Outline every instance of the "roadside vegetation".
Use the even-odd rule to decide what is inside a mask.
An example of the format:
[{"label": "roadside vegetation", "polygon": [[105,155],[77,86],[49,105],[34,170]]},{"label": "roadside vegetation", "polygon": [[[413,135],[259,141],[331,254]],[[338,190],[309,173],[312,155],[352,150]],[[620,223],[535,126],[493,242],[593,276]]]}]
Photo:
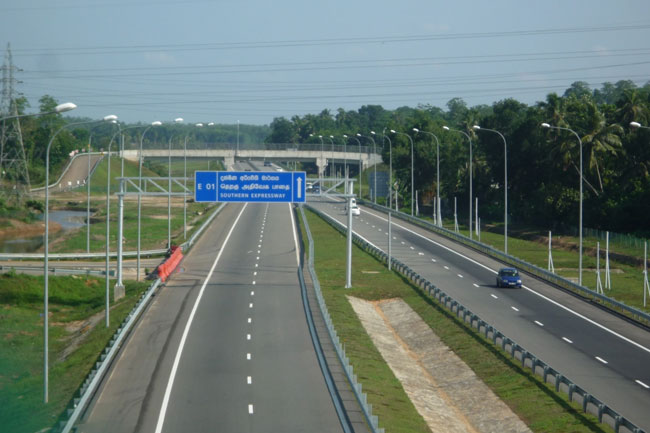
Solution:
[{"label": "roadside vegetation", "polygon": [[117,327],[124,319],[148,284],[125,280],[126,296],[116,303],[111,302],[110,327],[105,326],[105,280],[78,276],[49,277],[49,403],[43,405],[43,277],[11,273],[0,275],[0,390],[0,430],[15,433],[29,433],[46,430],[54,425],[95,362]]},{"label": "roadside vegetation", "polygon": [[[315,264],[324,297],[338,333],[345,345],[346,352],[352,363],[375,414],[379,417],[380,425],[387,430],[409,433],[430,431],[409,400],[402,387],[373,344],[346,298],[351,295],[367,300],[400,298],[409,304],[443,341],[449,347],[535,432],[599,432],[612,430],[599,424],[595,417],[583,414],[579,406],[569,402],[565,394],[557,394],[552,386],[546,384],[492,345],[489,341],[435,303],[419,289],[394,272],[389,272],[385,266],[357,247],[353,247],[352,289],[344,289],[345,237],[313,213],[305,211],[315,242]],[[307,240],[303,225],[303,240]]]}]

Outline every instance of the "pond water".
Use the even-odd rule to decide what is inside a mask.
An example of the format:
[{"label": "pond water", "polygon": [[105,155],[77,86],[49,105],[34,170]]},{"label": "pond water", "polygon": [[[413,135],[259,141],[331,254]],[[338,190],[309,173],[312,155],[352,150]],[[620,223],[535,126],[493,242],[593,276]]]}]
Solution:
[{"label": "pond water", "polygon": [[[43,234],[37,236],[22,238],[0,238],[0,253],[27,253],[34,252],[43,246]],[[63,230],[69,230],[85,226],[85,222],[87,214],[86,211],[57,210],[48,212],[50,221],[60,224]],[[41,220],[45,217],[41,216]]]}]

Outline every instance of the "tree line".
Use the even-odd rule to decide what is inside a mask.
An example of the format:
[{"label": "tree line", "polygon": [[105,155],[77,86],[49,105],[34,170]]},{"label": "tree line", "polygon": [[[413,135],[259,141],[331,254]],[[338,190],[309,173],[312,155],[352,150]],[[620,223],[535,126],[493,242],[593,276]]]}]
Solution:
[{"label": "tree line", "polygon": [[[334,136],[337,144],[343,144],[343,134],[350,136],[359,133],[365,136],[374,130],[376,143],[382,146],[383,162],[389,163],[389,139],[392,143],[394,177],[405,207],[410,207],[411,152],[409,138],[389,133],[391,129],[410,134],[414,141],[414,188],[419,191],[420,206],[431,200],[436,190],[436,146],[432,135],[414,132],[413,128],[435,134],[440,142],[440,183],[444,217],[453,213],[453,197],[458,197],[459,217],[467,215],[469,183],[469,142],[463,134],[444,130],[443,126],[463,131],[471,138],[473,149],[473,194],[479,199],[481,220],[497,222],[503,220],[504,184],[504,143],[498,135],[474,129],[474,125],[498,131],[507,139],[509,212],[512,221],[553,229],[575,227],[578,223],[580,146],[576,137],[568,131],[541,128],[542,123],[574,130],[582,140],[584,192],[584,223],[587,227],[650,236],[650,179],[650,130],[631,128],[630,121],[647,126],[650,119],[650,82],[640,88],[630,81],[623,80],[615,83],[604,83],[601,88],[592,90],[586,82],[575,82],[561,95],[552,92],[542,101],[530,106],[510,97],[492,104],[469,107],[461,98],[450,99],[445,109],[428,105],[387,110],[378,105],[365,105],[355,111],[337,110],[335,114],[325,109],[319,114],[274,118],[266,141],[274,143],[320,143],[316,135]],[[357,141],[351,140],[347,144],[355,147]],[[360,138],[362,146],[371,143]]]}]

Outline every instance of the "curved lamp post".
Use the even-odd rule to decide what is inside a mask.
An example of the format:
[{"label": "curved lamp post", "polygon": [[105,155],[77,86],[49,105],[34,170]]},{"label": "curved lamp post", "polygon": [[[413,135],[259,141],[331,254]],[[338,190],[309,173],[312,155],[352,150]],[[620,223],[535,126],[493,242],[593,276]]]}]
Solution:
[{"label": "curved lamp post", "polygon": [[414,214],[414,145],[411,136],[405,133],[401,132],[391,129],[390,132],[394,134],[407,136],[411,144],[411,216],[415,215]]},{"label": "curved lamp post", "polygon": [[388,139],[389,143],[389,201],[389,209],[392,209],[392,191],[393,187],[392,182],[392,143],[389,137],[385,135],[385,127],[382,133],[382,135],[384,139]]},{"label": "curved lamp post", "polygon": [[28,117],[35,117],[43,115],[53,114],[57,114],[73,110],[78,107],[74,103],[70,102],[66,102],[58,105],[52,111],[36,113],[16,115],[12,116],[8,116],[0,119],[0,121],[23,118]]},{"label": "curved lamp post", "polygon": [[[361,193],[362,189],[362,168],[363,168],[362,164],[361,155],[361,151],[360,146],[361,148],[361,144],[360,142],[356,136],[348,136],[356,141],[358,145],[359,159],[359,198],[363,198]],[[346,135],[344,135],[344,137],[349,137]],[[351,194],[354,191],[350,191]]]},{"label": "curved lamp post", "polygon": [[[47,403],[49,392],[48,388],[49,384],[49,376],[48,372],[49,354],[48,344],[49,330],[49,243],[49,171],[50,151],[54,140],[60,132],[69,127],[85,124],[95,123],[97,120],[71,123],[62,126],[55,132],[49,141],[47,146],[46,153],[45,193],[45,205],[44,220],[45,224],[44,239],[44,402]],[[116,119],[116,116],[107,116],[102,120],[109,121]]]},{"label": "curved lamp post", "polygon": [[650,127],[644,126],[637,122],[634,121],[629,123],[629,126],[634,129],[650,129]]},{"label": "curved lamp post", "polygon": [[503,134],[498,131],[491,129],[486,128],[482,128],[478,125],[474,125],[472,129],[479,131],[486,131],[498,134],[503,141],[504,145],[504,250],[505,254],[508,254],[508,195],[507,156],[507,142]]},{"label": "curved lamp post", "polygon": [[331,145],[331,149],[330,153],[332,156],[331,161],[332,159],[332,164],[330,167],[330,177],[334,177],[336,176],[332,176],[332,171],[334,167],[334,156],[333,154],[334,150],[334,146],[333,135],[329,135],[328,137],[330,141]]},{"label": "curved lamp post", "polygon": [[[377,151],[376,150],[376,144],[374,139],[370,136],[365,136],[359,133],[356,134],[357,137],[369,139],[373,144],[373,152]],[[375,175],[374,182],[374,202],[376,205],[376,165],[375,163],[374,170],[374,177]],[[373,135],[376,133],[373,131],[369,132]]]},{"label": "curved lamp post", "polygon": [[143,146],[144,138],[147,132],[153,127],[162,125],[162,122],[158,121],[154,121],[144,130],[140,138],[139,155],[139,184],[138,184],[140,191],[138,195],[138,220],[137,253],[137,281],[141,280],[140,279],[141,261],[141,201],[142,179],[143,157]]},{"label": "curved lamp post", "polygon": [[439,172],[440,174],[439,165],[439,141],[436,135],[430,132],[426,131],[422,131],[417,128],[413,128],[413,132],[427,134],[431,136],[435,139],[436,143],[436,154],[437,158],[436,170],[437,182],[436,205],[435,203],[437,218],[437,224],[440,228],[442,226],[442,222],[440,210],[440,179]]},{"label": "curved lamp post", "polygon": [[[186,190],[187,168],[187,160],[186,155],[187,141],[190,134],[189,133],[185,136],[184,145],[184,151],[183,155],[184,161],[184,177],[183,181],[184,193]],[[186,198],[184,195],[183,200],[183,231],[184,241],[186,238],[187,230],[187,226],[186,222],[187,218],[187,205]],[[203,123],[198,123],[194,125],[199,128],[203,127]]]},{"label": "curved lamp post", "polygon": [[462,134],[468,139],[469,143],[469,238],[472,239],[472,223],[473,201],[473,193],[472,189],[473,185],[473,172],[472,159],[473,161],[472,152],[472,144],[470,136],[465,132],[461,130],[453,129],[443,125],[443,130],[457,132]]},{"label": "curved lamp post", "polygon": [[[168,163],[168,238],[167,249],[171,248],[171,190],[172,186],[171,179],[171,154],[172,146],[173,134],[171,134],[169,140]],[[174,123],[181,123],[184,121],[181,117],[174,119]]]},{"label": "curved lamp post", "polygon": [[[321,135],[316,136],[320,139],[321,145],[321,160],[322,164],[324,162],[323,153],[323,147],[324,145],[323,140],[323,136]],[[321,171],[319,166],[319,176],[321,179],[324,175],[325,167],[321,168],[323,169]],[[315,135],[313,133],[308,135],[311,137],[314,137]],[[323,186],[324,185],[321,185],[321,189]]]},{"label": "curved lamp post", "polygon": [[582,142],[580,136],[573,130],[569,128],[554,126],[547,123],[542,123],[540,127],[547,129],[554,129],[567,131],[572,133],[577,139],[579,143],[580,150],[579,154],[580,162],[579,166],[580,170],[580,184],[579,189],[580,193],[579,210],[579,285],[582,285],[582,265],[583,257],[582,259],[583,245],[583,155]]}]

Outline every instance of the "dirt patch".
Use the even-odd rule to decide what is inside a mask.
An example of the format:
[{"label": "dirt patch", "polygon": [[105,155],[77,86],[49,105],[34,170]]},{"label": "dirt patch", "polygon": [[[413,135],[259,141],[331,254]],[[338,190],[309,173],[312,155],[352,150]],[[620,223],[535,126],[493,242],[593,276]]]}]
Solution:
[{"label": "dirt patch", "polygon": [[[19,236],[22,237],[30,237],[44,234],[45,228],[44,222],[40,221],[32,223],[26,223],[22,221],[14,219],[0,219],[3,225],[7,226],[0,229],[0,238],[4,238],[6,237],[11,238]],[[50,222],[50,232],[54,233],[61,230],[61,225],[55,222]]]},{"label": "dirt patch", "polygon": [[373,302],[347,297],[367,332],[395,375],[400,381],[411,401],[427,423],[432,432],[500,432],[530,432],[529,428],[479,379],[471,369],[446,346],[420,317],[401,298]]},{"label": "dirt patch", "polygon": [[57,358],[57,362],[65,361],[85,340],[92,329],[103,320],[105,316],[105,312],[101,311],[84,320],[52,324],[53,325],[64,326],[66,331],[70,334],[64,339],[67,343],[65,347]]}]

